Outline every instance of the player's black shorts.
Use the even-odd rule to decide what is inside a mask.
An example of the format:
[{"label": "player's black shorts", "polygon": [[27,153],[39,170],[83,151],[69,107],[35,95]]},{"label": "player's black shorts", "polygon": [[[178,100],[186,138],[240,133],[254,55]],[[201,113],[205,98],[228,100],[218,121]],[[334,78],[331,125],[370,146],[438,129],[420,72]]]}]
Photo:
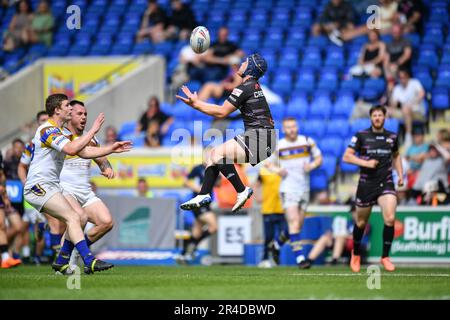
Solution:
[{"label": "player's black shorts", "polygon": [[1,196],[0,199],[0,209],[3,209],[5,207],[4,202]]},{"label": "player's black shorts", "polygon": [[234,138],[245,151],[246,155],[246,163],[249,163],[253,166],[266,159],[272,155],[276,148],[276,144],[277,138],[275,129],[248,129],[242,134],[238,135]]},{"label": "player's black shorts", "polygon": [[209,203],[208,205],[198,208],[193,209],[192,212],[193,212],[196,219],[197,219],[203,214],[207,212],[211,212],[211,209]]},{"label": "player's black shorts", "polygon": [[386,194],[391,194],[396,195],[395,187],[393,182],[389,182],[373,183],[368,182],[364,183],[359,183],[357,188],[356,199],[355,205],[359,207],[370,207],[376,204],[379,197]]}]

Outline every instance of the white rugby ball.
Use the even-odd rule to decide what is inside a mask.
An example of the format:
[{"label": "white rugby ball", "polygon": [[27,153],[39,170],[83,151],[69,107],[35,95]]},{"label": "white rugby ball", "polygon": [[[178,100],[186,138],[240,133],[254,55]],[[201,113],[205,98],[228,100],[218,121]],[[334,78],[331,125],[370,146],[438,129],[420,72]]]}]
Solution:
[{"label": "white rugby ball", "polygon": [[209,48],[210,44],[210,37],[209,32],[207,28],[203,26],[197,26],[192,32],[190,38],[190,45],[192,49],[195,53],[200,54],[204,52]]}]

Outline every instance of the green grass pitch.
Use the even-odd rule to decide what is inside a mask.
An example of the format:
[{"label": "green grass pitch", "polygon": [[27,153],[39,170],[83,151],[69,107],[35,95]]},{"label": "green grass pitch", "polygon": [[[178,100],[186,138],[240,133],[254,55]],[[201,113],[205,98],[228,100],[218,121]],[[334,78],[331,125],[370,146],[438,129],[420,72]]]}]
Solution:
[{"label": "green grass pitch", "polygon": [[450,299],[450,268],[440,267],[427,268],[399,267],[393,274],[382,271],[380,282],[382,288],[369,290],[367,286],[368,276],[364,267],[360,274],[354,274],[346,267],[315,267],[309,270],[302,270],[292,267],[281,267],[270,269],[240,266],[212,266],[208,267],[196,266],[161,267],[139,266],[117,266],[112,270],[92,275],[80,275],[80,289],[68,290],[67,285],[68,277],[53,274],[48,266],[23,266],[13,269],[0,269],[0,299],[181,299],[185,300],[208,299],[368,299]]}]

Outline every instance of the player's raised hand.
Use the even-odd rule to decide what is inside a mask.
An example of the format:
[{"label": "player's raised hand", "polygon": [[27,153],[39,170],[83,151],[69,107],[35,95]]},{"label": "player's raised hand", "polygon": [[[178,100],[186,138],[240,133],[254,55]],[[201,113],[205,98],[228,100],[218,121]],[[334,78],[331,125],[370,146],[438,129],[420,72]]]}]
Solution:
[{"label": "player's raised hand", "polygon": [[378,165],[379,161],[374,159],[370,159],[372,160],[368,160],[367,163],[367,167],[373,169],[375,169]]},{"label": "player's raised hand", "polygon": [[94,122],[91,129],[92,130],[96,133],[100,130],[105,120],[105,116],[104,113],[100,113]]},{"label": "player's raised hand", "polygon": [[188,87],[184,85],[181,88],[182,92],[187,96],[185,97],[183,97],[179,95],[176,95],[176,98],[191,106],[198,100],[198,97],[197,92],[192,93]]},{"label": "player's raised hand", "polygon": [[121,153],[130,151],[132,148],[132,142],[130,141],[118,141],[120,142],[116,142],[111,146],[112,150],[112,153]]}]

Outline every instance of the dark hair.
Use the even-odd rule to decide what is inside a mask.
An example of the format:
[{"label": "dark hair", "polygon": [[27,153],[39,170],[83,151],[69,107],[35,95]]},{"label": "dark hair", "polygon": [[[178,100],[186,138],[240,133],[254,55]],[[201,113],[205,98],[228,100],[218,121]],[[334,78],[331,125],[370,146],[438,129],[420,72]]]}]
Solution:
[{"label": "dark hair", "polygon": [[138,180],[138,183],[145,182],[143,183],[147,183],[146,179],[142,177],[141,176]]},{"label": "dark hair", "polygon": [[378,29],[370,29],[368,33],[373,32],[377,35],[378,40],[380,40],[380,33]]},{"label": "dark hair", "polygon": [[56,108],[61,107],[61,105],[64,100],[68,100],[68,99],[67,95],[59,93],[55,94],[53,94],[48,96],[45,103],[45,108],[47,113],[50,117],[54,115],[55,111]]},{"label": "dark hair", "polygon": [[23,0],[16,2],[16,11],[18,15],[20,12],[20,6],[22,2],[26,3],[26,4],[28,8],[27,12],[29,15],[32,11],[31,5],[29,1]]},{"label": "dark hair", "polygon": [[156,106],[158,109],[159,111],[160,109],[160,102],[157,96],[151,96],[148,101],[148,105],[154,100],[156,104]]},{"label": "dark hair", "polygon": [[406,74],[407,74],[408,78],[411,78],[411,72],[406,68],[400,68],[398,71],[398,73],[402,72]]},{"label": "dark hair", "polygon": [[36,115],[36,121],[40,121],[39,120],[42,115],[48,115],[46,111],[42,110],[43,111],[39,111]]},{"label": "dark hair", "polygon": [[386,115],[387,111],[386,107],[381,105],[375,105],[370,108],[369,115],[371,116],[373,112],[378,110],[383,112],[384,115]]},{"label": "dark hair", "polygon": [[85,107],[84,103],[82,101],[76,100],[71,100],[69,104],[73,107],[73,106],[77,105],[77,104],[82,106]]},{"label": "dark hair", "polygon": [[19,138],[15,138],[12,142],[12,146],[13,145],[17,143],[21,143],[19,144],[25,145],[24,141],[23,140]]},{"label": "dark hair", "polygon": [[294,117],[291,116],[283,118],[282,122],[289,121],[296,121],[298,120]]}]

